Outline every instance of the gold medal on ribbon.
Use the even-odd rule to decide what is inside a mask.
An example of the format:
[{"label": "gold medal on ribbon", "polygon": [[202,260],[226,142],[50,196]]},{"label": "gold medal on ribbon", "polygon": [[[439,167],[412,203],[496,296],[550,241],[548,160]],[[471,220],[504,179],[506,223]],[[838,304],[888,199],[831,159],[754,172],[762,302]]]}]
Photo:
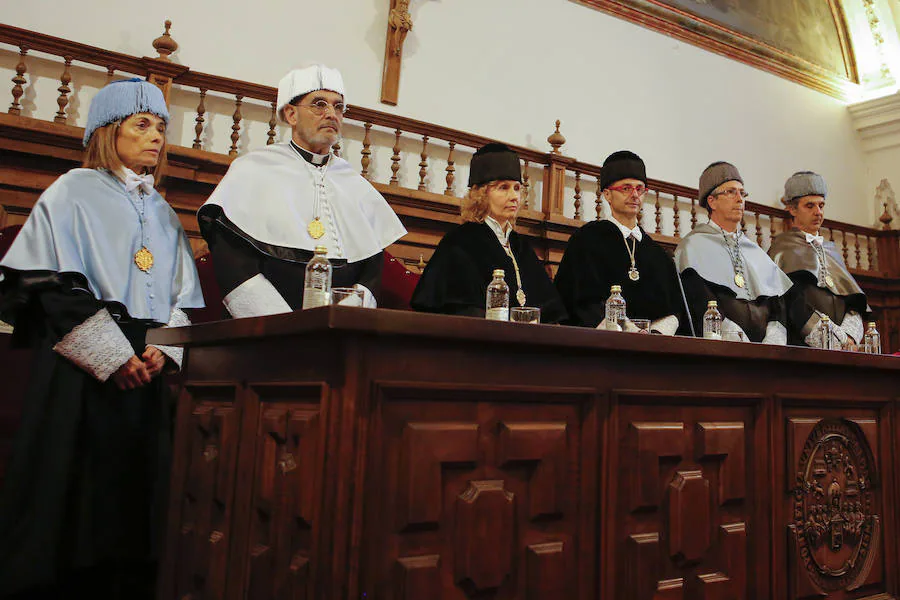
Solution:
[{"label": "gold medal on ribbon", "polygon": [[745,288],[745,279],[742,273],[736,273],[734,277],[734,281],[737,286],[741,288]]},{"label": "gold medal on ribbon", "polygon": [[824,279],[826,284],[829,288],[834,288],[835,284],[834,280],[830,274],[827,274]]},{"label": "gold medal on ribbon", "polygon": [[631,281],[637,281],[640,279],[640,275],[638,270],[634,267],[633,267],[629,269],[628,276]]},{"label": "gold medal on ribbon", "polygon": [[134,255],[134,263],[139,269],[145,272],[149,271],[154,263],[154,258],[152,253],[147,248],[142,246]]},{"label": "gold medal on ribbon", "polygon": [[523,290],[519,289],[516,293],[516,298],[520,306],[525,306],[526,300],[526,296]]},{"label": "gold medal on ribbon", "polygon": [[312,238],[317,239],[321,238],[324,234],[325,230],[324,226],[317,216],[314,220],[309,223],[307,228],[309,233]]}]

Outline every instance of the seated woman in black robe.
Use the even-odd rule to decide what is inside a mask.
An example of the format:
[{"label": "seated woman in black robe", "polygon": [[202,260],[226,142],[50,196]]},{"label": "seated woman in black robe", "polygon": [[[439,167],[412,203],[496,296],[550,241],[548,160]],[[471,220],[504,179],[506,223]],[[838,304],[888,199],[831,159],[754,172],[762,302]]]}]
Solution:
[{"label": "seated woman in black robe", "polygon": [[565,319],[566,313],[561,300],[544,268],[525,238],[514,232],[514,221],[520,205],[521,169],[518,155],[503,144],[491,143],[478,150],[472,158],[469,179],[470,190],[462,206],[463,223],[444,237],[434,252],[413,294],[411,305],[417,311],[480,317],[485,317],[486,289],[491,280],[494,269],[504,269],[510,290],[510,306],[540,307],[542,323],[557,323]]}]

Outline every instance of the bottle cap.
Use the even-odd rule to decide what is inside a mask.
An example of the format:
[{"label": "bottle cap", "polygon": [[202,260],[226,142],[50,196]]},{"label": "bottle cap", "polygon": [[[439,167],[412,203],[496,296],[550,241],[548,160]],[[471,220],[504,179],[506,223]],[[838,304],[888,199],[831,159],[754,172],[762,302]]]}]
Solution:
[{"label": "bottle cap", "polygon": [[867,327],[868,325],[868,329],[876,329],[876,322],[868,322]]},{"label": "bottle cap", "polygon": [[611,288],[611,293],[621,293],[621,286],[619,285],[612,285]]},{"label": "bottle cap", "polygon": [[319,245],[315,247],[314,252],[317,255],[323,254],[327,254],[327,247],[325,246]]},{"label": "bottle cap", "polygon": [[823,315],[820,320],[822,320],[820,321],[826,323],[830,322],[830,318],[826,315]]},{"label": "bottle cap", "polygon": [[717,301],[713,300],[709,301],[708,302],[708,308],[716,308],[717,306]]},{"label": "bottle cap", "polygon": [[505,276],[505,271],[502,269],[494,269],[493,274],[493,278],[501,277],[501,278]]}]

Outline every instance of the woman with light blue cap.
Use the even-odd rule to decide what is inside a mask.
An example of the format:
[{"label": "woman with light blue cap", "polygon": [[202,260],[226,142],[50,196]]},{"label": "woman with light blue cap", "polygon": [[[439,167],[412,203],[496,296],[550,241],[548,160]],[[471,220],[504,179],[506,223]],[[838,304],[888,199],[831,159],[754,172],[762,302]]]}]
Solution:
[{"label": "woman with light blue cap", "polygon": [[22,420],[0,498],[0,597],[33,598],[151,598],[168,475],[170,406],[164,401],[160,373],[181,368],[182,349],[144,344],[148,328],[190,324],[183,310],[204,306],[190,245],[175,213],[154,187],[165,166],[165,130],[170,116],[160,89],[145,81],[134,79],[112,83],[98,92],[89,109],[84,138],[84,165],[61,176],[43,193],[0,266],[0,318],[14,324],[13,343],[32,347],[35,357]]}]

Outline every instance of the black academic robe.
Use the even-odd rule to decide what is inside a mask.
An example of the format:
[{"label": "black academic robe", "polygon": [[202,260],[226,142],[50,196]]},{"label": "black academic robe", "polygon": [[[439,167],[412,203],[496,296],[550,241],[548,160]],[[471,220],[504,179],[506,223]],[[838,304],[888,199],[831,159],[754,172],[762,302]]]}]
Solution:
[{"label": "black academic robe", "polygon": [[[492,271],[499,268],[505,270],[505,280],[510,289],[510,307],[517,306],[516,295],[518,290],[513,263],[504,250],[493,231],[487,224],[467,222],[448,233],[440,242],[424,271],[412,296],[411,305],[414,310],[426,312],[481,317],[485,317],[486,289],[492,279]],[[566,318],[564,306],[549,277],[526,239],[513,231],[509,238],[510,248],[519,266],[527,306],[541,308],[541,320],[545,323],[558,323]]]},{"label": "black academic robe", "polygon": [[632,282],[628,277],[631,262],[621,231],[614,223],[605,220],[586,223],[570,238],[555,278],[555,284],[565,304],[570,324],[594,328],[605,318],[605,305],[612,285],[621,285],[628,317],[655,320],[671,315],[679,318],[679,332],[691,333],[685,323],[683,304],[674,264],[670,256],[645,232],[635,247],[635,262],[641,279]]},{"label": "black academic robe", "polygon": [[744,332],[750,341],[760,342],[764,339],[769,321],[785,322],[783,297],[760,296],[751,301],[738,298],[730,288],[705,280],[691,267],[682,272],[681,277],[697,336],[702,336],[703,318],[710,300],[718,301],[718,309],[723,316],[736,323]]},{"label": "black academic robe", "polygon": [[[219,205],[206,204],[199,210],[198,217],[201,233],[209,246],[217,282],[224,297],[251,277],[261,274],[274,286],[294,311],[302,309],[306,265],[313,256],[312,251],[271,245],[254,239],[227,218]],[[384,256],[382,251],[357,263],[331,259],[333,271],[332,287],[351,287],[358,283],[368,288],[377,300],[380,296],[382,271]]]},{"label": "black academic robe", "polygon": [[[70,331],[105,307],[117,322],[138,356],[144,352],[146,331],[162,324],[132,319],[120,303],[99,301],[91,294],[84,275],[43,271],[19,272],[4,270],[6,278],[0,287],[0,317],[14,325],[13,345],[31,347],[34,358],[21,421],[0,496],[0,597],[13,593],[15,598],[111,597],[151,598],[167,500],[173,406],[158,376],[142,388],[120,391],[111,378],[103,384],[52,350],[53,346]],[[127,589],[118,597],[114,589]]]},{"label": "black academic robe", "polygon": [[806,346],[804,327],[816,311],[828,315],[833,323],[840,325],[850,310],[864,316],[869,309],[864,294],[838,295],[825,288],[819,287],[815,274],[805,270],[799,270],[787,274],[794,284],[784,297],[788,334],[788,344],[802,346]]}]

